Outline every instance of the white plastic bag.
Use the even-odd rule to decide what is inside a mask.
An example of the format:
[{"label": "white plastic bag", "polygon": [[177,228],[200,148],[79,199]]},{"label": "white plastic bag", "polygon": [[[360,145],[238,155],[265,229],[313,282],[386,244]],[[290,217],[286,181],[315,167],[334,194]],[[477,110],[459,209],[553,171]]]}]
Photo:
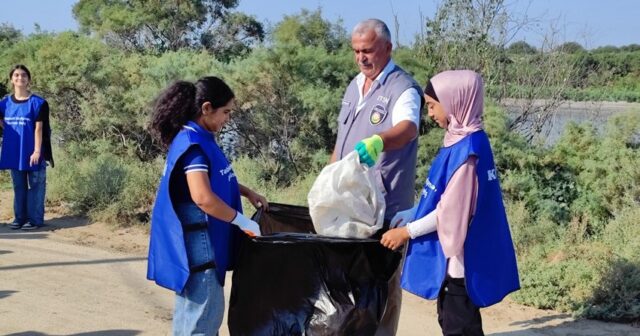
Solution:
[{"label": "white plastic bag", "polygon": [[360,164],[357,152],[353,151],[341,160],[326,166],[321,172],[314,183],[308,195],[309,212],[316,232],[321,235],[351,238],[368,238],[382,228],[385,210],[385,202],[383,194],[376,186],[375,180],[373,175],[374,171]]}]

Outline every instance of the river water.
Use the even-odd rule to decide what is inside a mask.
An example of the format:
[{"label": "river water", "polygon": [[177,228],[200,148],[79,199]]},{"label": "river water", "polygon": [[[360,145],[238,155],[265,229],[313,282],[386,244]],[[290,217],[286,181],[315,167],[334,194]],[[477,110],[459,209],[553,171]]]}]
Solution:
[{"label": "river water", "polygon": [[[586,122],[590,122],[599,132],[603,131],[609,118],[619,114],[624,114],[627,112],[640,114],[640,103],[614,102],[583,102],[565,101],[556,109],[551,118],[550,122],[543,131],[545,142],[547,145],[555,143],[559,139],[568,123],[573,122],[581,123]],[[521,109],[517,102],[507,101],[505,105],[510,116],[515,116]],[[533,104],[543,104],[541,100]]]}]

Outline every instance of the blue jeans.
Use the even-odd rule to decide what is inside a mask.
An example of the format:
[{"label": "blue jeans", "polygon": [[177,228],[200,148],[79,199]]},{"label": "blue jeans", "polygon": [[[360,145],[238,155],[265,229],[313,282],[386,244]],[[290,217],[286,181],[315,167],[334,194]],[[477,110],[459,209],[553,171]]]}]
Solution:
[{"label": "blue jeans", "polygon": [[[175,308],[173,318],[173,335],[216,335],[222,323],[224,312],[224,294],[223,289],[216,276],[214,267],[198,272],[192,272],[182,293],[176,294]],[[214,253],[207,229],[191,231],[184,231],[186,249],[190,267],[201,265],[214,259]],[[183,226],[207,222],[206,214],[193,203],[179,204],[174,208]]]},{"label": "blue jeans", "polygon": [[46,187],[46,168],[42,166],[42,169],[34,171],[27,171],[11,170],[11,174],[14,193],[14,213],[15,217],[14,221],[22,225],[28,222],[36,226],[40,226],[44,225],[44,206]]}]

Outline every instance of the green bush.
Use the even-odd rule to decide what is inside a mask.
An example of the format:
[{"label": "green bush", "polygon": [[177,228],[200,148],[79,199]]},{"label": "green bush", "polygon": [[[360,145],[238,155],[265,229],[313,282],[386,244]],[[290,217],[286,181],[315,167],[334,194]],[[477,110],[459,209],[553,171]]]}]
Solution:
[{"label": "green bush", "polygon": [[56,150],[56,167],[49,170],[48,185],[48,198],[50,202],[66,204],[73,213],[90,215],[93,219],[126,226],[135,223],[148,223],[150,211],[154,199],[163,163],[160,159],[151,162],[127,161],[108,153],[92,156],[90,145],[83,148],[71,146],[72,154],[67,150]]},{"label": "green bush", "polygon": [[578,313],[584,317],[611,321],[626,322],[640,322],[640,225],[637,224],[640,217],[640,208],[628,208],[620,213],[613,221],[609,222],[604,232],[602,240],[604,244],[612,248],[615,255],[615,260],[607,266],[600,282],[595,290],[593,297],[586,301]]},{"label": "green bush", "polygon": [[126,178],[117,199],[113,201],[109,206],[102,210],[98,210],[94,215],[94,218],[109,223],[113,223],[119,226],[125,226],[133,224],[147,224],[150,220],[150,215],[164,164],[164,161],[159,158],[157,160],[149,162],[129,162],[125,165],[126,173]]},{"label": "green bush", "polygon": [[[52,193],[70,202],[73,209],[80,212],[95,211],[99,211],[108,207],[113,201],[117,199],[124,185],[127,173],[121,159],[111,154],[102,154],[95,158],[88,159],[78,162],[60,162],[60,166],[75,167],[75,169],[57,169],[50,180],[56,181],[52,188]],[[65,186],[59,186],[60,182],[66,184]]]},{"label": "green bush", "polygon": [[512,295],[517,302],[543,309],[554,309],[562,311],[574,311],[583,306],[585,301],[593,297],[596,286],[602,281],[602,275],[607,266],[613,260],[611,250],[601,244],[590,244],[568,245],[559,240],[554,242],[534,247],[528,256],[519,260],[519,268],[521,276],[521,290]]},{"label": "green bush", "polygon": [[[640,118],[635,114],[615,116],[610,120],[605,133],[600,136],[591,125],[569,125],[558,142],[550,148],[543,150],[532,148],[522,153],[537,151],[536,162],[515,155],[505,162],[515,163],[505,175],[502,184],[508,198],[520,201],[508,204],[508,213],[516,246],[518,250],[522,289],[513,296],[519,302],[538,307],[572,312],[579,316],[613,321],[632,322],[640,320],[640,237],[640,227],[637,222],[640,217],[640,179],[638,147],[640,131]],[[571,220],[546,215],[545,206],[560,202],[560,197],[567,202]],[[567,175],[559,180],[548,179],[550,172],[545,170],[551,161]],[[574,188],[561,188],[562,181],[571,182]],[[538,231],[535,223],[545,223]]]},{"label": "green bush", "polygon": [[508,221],[510,225],[512,236],[518,256],[523,257],[536,246],[550,244],[559,238],[559,228],[557,224],[548,220],[537,220],[533,217],[531,212],[527,208],[525,203],[521,201],[505,204]]},{"label": "green bush", "polygon": [[610,264],[608,268],[601,277],[600,283],[594,292],[593,297],[588,300],[584,305],[577,310],[577,315],[588,318],[619,322],[640,322],[640,262],[636,261],[635,262],[623,259],[617,259]]}]

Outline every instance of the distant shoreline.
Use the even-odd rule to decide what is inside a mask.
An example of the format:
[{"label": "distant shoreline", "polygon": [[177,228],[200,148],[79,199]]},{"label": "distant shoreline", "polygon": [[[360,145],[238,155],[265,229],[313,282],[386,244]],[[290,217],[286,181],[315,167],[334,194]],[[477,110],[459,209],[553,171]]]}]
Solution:
[{"label": "distant shoreline", "polygon": [[[567,100],[562,102],[557,108],[557,112],[577,110],[578,111],[594,111],[606,114],[610,114],[634,111],[640,113],[640,103],[635,102],[613,101],[577,101]],[[503,99],[500,103],[508,107],[513,107],[517,108],[522,106],[527,101],[523,99]],[[538,106],[543,105],[546,100],[542,99],[533,100],[533,106]]]}]

